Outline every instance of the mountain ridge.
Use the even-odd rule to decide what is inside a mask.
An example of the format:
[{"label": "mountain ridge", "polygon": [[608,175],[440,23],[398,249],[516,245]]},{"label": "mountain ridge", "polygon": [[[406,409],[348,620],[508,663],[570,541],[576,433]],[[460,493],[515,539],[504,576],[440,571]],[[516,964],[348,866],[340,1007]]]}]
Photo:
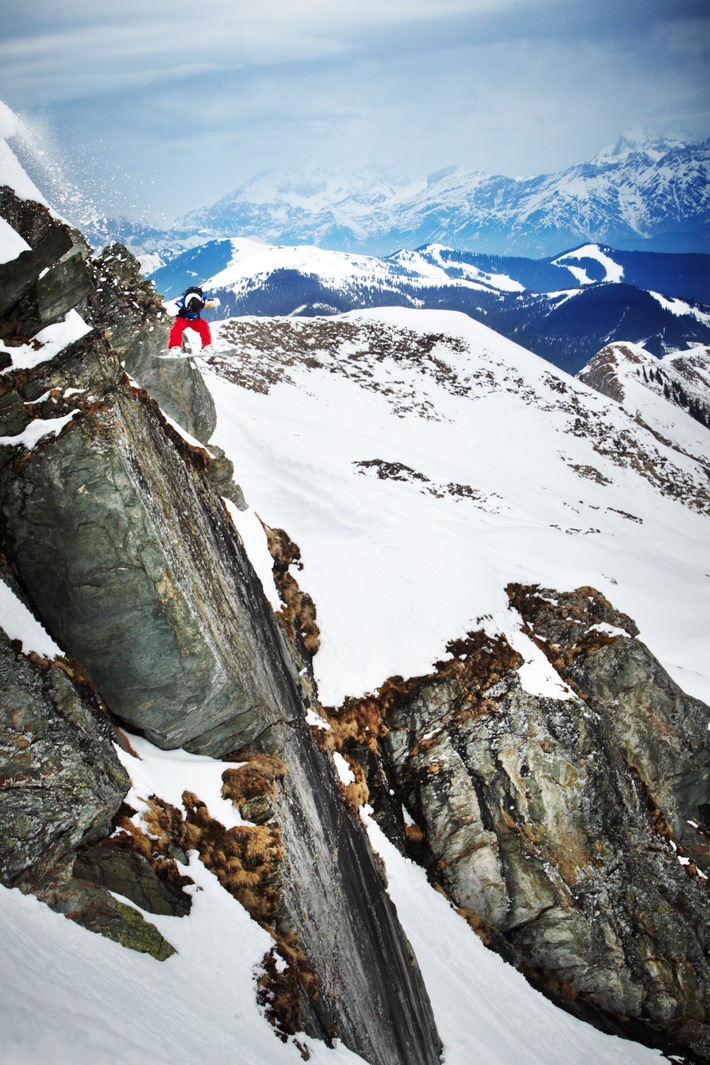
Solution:
[{"label": "mountain ridge", "polygon": [[138,258],[182,251],[198,241],[216,237],[250,237],[272,244],[314,243],[322,247],[381,256],[435,242],[482,253],[540,258],[589,241],[628,250],[705,253],[710,247],[710,141],[643,131],[629,131],[588,159],[557,172],[513,177],[447,166],[415,179],[383,167],[260,171],[213,202],[188,211],[170,224],[108,216],[77,189],[55,179],[24,145],[17,145],[24,165],[44,192],[98,250],[111,241],[123,241]]},{"label": "mountain ridge", "polygon": [[202,284],[221,299],[220,317],[240,315],[322,315],[386,305],[463,311],[573,374],[603,347],[614,340],[643,342],[657,357],[687,345],[710,342],[710,307],[689,297],[701,295],[710,303],[710,256],[619,252],[606,246],[585,245],[547,260],[530,260],[459,252],[437,245],[401,252],[384,259],[326,250],[311,246],[283,247],[265,246],[252,240],[220,239],[209,241],[179,256],[150,276],[162,293],[175,297],[189,280]]},{"label": "mountain ridge", "polygon": [[275,244],[314,243],[322,247],[381,255],[434,242],[493,254],[553,255],[563,247],[585,242],[602,242],[627,250],[706,251],[710,234],[710,140],[695,143],[651,134],[634,138],[623,137],[591,159],[557,173],[514,178],[446,167],[424,181],[386,180],[370,170],[355,171],[349,178],[341,172],[305,171],[295,178],[287,172],[262,172],[216,201],[175,221],[177,234],[201,230],[214,236],[250,236]]}]

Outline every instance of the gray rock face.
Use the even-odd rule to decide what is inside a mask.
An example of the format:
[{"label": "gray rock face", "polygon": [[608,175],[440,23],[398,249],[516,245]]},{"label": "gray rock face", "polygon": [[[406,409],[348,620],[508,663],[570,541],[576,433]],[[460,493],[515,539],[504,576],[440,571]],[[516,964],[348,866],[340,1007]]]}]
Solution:
[{"label": "gray rock face", "polygon": [[160,745],[219,753],[255,739],[269,724],[294,712],[267,659],[277,639],[270,610],[264,610],[255,578],[239,546],[236,531],[204,473],[208,456],[176,439],[182,454],[167,434],[156,406],[126,384],[113,353],[101,339],[91,335],[46,366],[42,365],[24,381],[23,388],[44,394],[57,376],[66,388],[92,388],[91,399],[72,395],[69,402],[80,412],[57,438],[52,437],[5,468],[0,506],[5,519],[4,547],[50,631],[86,667],[112,711]]},{"label": "gray rock face", "polygon": [[[332,761],[316,750],[308,730],[300,728],[276,739],[288,770],[278,794],[276,814],[284,845],[284,859],[281,869],[282,894],[288,929],[296,934],[319,979],[317,1003],[305,1003],[304,1014],[310,1029],[330,1037],[338,1035],[373,1065],[389,1065],[394,1062],[418,1065],[438,1061],[441,1047],[428,998],[422,994],[421,979],[411,948],[403,935],[393,906],[385,890],[384,874],[378,869],[358,818],[340,802]],[[363,1023],[363,1010],[380,1020],[378,1024]]]},{"label": "gray rock face", "polygon": [[9,263],[0,264],[0,334],[8,345],[22,344],[33,338],[42,328],[60,321],[91,289],[91,281],[85,263],[84,246],[78,234],[67,226],[52,218],[47,209],[36,204],[29,208],[6,186],[0,189],[0,215],[8,220],[31,247]]},{"label": "gray rock face", "polygon": [[50,875],[57,863],[72,855],[80,842],[100,839],[111,830],[112,819],[130,784],[110,742],[113,729],[107,718],[101,722],[63,667],[38,664],[13,649],[4,633],[0,629],[0,880],[10,886],[24,881],[30,873],[35,881]]},{"label": "gray rock face", "polygon": [[191,908],[191,896],[182,891],[179,886],[159,877],[147,858],[133,850],[121,848],[110,838],[101,843],[81,851],[74,863],[74,875],[80,879],[115,892],[131,900],[142,909],[151,913],[182,917],[187,915]]},{"label": "gray rock face", "polygon": [[[379,766],[418,826],[406,831],[418,856],[478,930],[524,970],[536,984],[578,1014],[610,1029],[702,1057],[710,1054],[710,987],[708,905],[708,791],[709,787],[708,708],[683,694],[634,635],[636,628],[590,588],[567,595],[513,587],[510,593],[530,632],[579,697],[564,702],[530,695],[520,688],[515,652],[481,635],[452,648],[454,657],[430,677],[390,682],[381,689]],[[344,748],[368,766],[362,747],[352,742]],[[383,802],[382,818],[395,818]]]},{"label": "gray rock face", "polygon": [[104,887],[86,882],[75,869],[76,852],[112,832],[113,819],[131,783],[112,747],[118,737],[106,711],[77,664],[62,660],[50,663],[17,651],[0,629],[0,883],[32,893],[61,914],[124,945],[162,960],[174,953],[173,948],[139,912],[115,900]]},{"label": "gray rock face", "polygon": [[0,436],[15,436],[21,434],[31,420],[27,410],[19,394],[15,391],[9,391],[0,398]]}]

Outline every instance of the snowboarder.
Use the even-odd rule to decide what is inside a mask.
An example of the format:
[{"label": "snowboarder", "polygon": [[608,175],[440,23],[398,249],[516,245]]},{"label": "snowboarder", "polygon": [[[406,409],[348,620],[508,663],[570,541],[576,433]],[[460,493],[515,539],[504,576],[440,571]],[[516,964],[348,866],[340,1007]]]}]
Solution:
[{"label": "snowboarder", "polygon": [[182,344],[183,334],[186,329],[191,329],[199,335],[202,343],[202,356],[208,356],[212,354],[210,329],[208,323],[201,318],[202,309],[219,306],[219,299],[205,299],[202,289],[196,286],[190,286],[174,303],[177,315],[169,335],[169,355],[179,358],[182,354]]}]

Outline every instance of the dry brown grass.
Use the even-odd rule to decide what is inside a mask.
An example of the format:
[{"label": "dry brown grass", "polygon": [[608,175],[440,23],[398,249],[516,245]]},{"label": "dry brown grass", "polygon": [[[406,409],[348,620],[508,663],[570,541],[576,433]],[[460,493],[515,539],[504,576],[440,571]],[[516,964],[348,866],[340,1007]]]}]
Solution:
[{"label": "dry brown grass", "polygon": [[283,779],[287,772],[287,767],[278,757],[255,754],[248,754],[243,757],[247,764],[227,770],[223,773],[222,797],[230,800],[237,806],[244,820],[262,823],[274,816],[274,804],[276,797],[276,782]]},{"label": "dry brown grass", "polygon": [[373,753],[377,753],[378,742],[388,731],[384,721],[385,707],[379,696],[383,689],[380,689],[377,696],[370,696],[360,699],[347,699],[337,711],[323,708],[321,714],[331,727],[328,731],[322,730],[319,737],[322,746],[326,749],[344,754],[358,746],[369,748]]},{"label": "dry brown grass", "polygon": [[[296,935],[280,931],[281,902],[278,872],[284,856],[280,830],[275,825],[244,825],[228,829],[211,817],[205,804],[194,793],[184,792],[183,801],[187,815],[182,834],[183,845],[198,852],[205,866],[213,872],[226,890],[243,905],[253,918],[274,936],[275,944],[263,960],[263,972],[257,983],[257,997],[275,1031],[284,1040],[303,1029],[301,1003],[304,994],[315,1000],[318,995],[318,978],[310,966]],[[251,802],[275,790],[275,781],[284,777],[287,767],[277,758],[258,755],[250,757],[248,765],[225,772],[223,791],[236,802]],[[302,1055],[308,1054],[299,1044]]]},{"label": "dry brown grass", "polygon": [[222,796],[233,801],[237,804],[244,799],[252,799],[263,794],[272,797],[275,793],[275,781],[285,778],[288,768],[278,757],[256,754],[243,756],[247,764],[225,771],[222,777],[223,783]]},{"label": "dry brown grass", "polygon": [[417,823],[405,824],[404,831],[405,840],[410,846],[417,847],[425,842],[425,832]]},{"label": "dry brown grass", "polygon": [[257,983],[257,1000],[265,1010],[268,1019],[281,1039],[286,1042],[288,1037],[302,1030],[303,1026],[301,999],[303,992],[313,1000],[317,1000],[319,987],[318,978],[309,965],[298,939],[293,933],[282,936],[262,961],[263,972]]},{"label": "dry brown grass", "polygon": [[346,754],[364,746],[376,754],[379,742],[388,732],[387,718],[410,704],[425,688],[455,680],[459,682],[462,693],[452,710],[456,722],[494,710],[497,704],[486,696],[487,691],[499,681],[504,674],[520,665],[522,660],[519,654],[511,648],[503,636],[492,637],[481,631],[469,633],[462,639],[452,641],[446,646],[451,658],[435,663],[436,672],[408,679],[397,676],[389,678],[374,694],[358,699],[348,699],[336,710],[324,708],[322,714],[330,726],[330,730],[321,734],[321,743],[325,748]]},{"label": "dry brown grass", "polygon": [[[487,947],[492,947],[492,940],[490,936],[488,927],[474,911],[465,907],[455,907],[456,913],[463,918],[471,929],[481,940]],[[448,894],[442,889],[440,892],[449,898]]]},{"label": "dry brown grass", "polygon": [[299,570],[303,568],[300,549],[283,529],[273,528],[261,521],[266,535],[268,548],[273,560],[273,571],[274,581],[284,605],[276,615],[290,641],[306,662],[310,663],[320,647],[320,631],[316,621],[317,612],[315,604],[311,596],[301,590],[298,583],[289,568],[293,565]]},{"label": "dry brown grass", "polygon": [[[136,812],[123,805],[117,823],[119,831],[110,839],[118,846],[137,851],[149,860],[161,877],[181,886],[192,881],[180,875],[176,863],[168,857],[174,847],[197,851],[202,862],[217,878],[221,884],[276,941],[263,963],[263,973],[258,980],[257,995],[277,1033],[284,1039],[303,1029],[301,1005],[304,994],[312,999],[318,997],[318,978],[308,963],[297,936],[282,930],[280,868],[284,854],[280,830],[276,825],[255,824],[227,828],[211,816],[207,805],[193,793],[185,791],[182,796],[185,813],[155,796],[149,797],[140,828],[131,819]],[[223,795],[239,805],[275,795],[277,781],[285,777],[288,768],[277,756],[245,755],[246,765],[226,770],[223,775]],[[297,1044],[306,1061],[308,1056],[306,1048]]]},{"label": "dry brown grass", "polygon": [[182,847],[182,840],[184,823],[181,811],[156,796],[151,796],[147,802],[148,809],[142,814],[142,822],[146,827],[146,832],[131,820],[131,812],[120,812],[117,822],[118,831],[111,837],[111,842],[121,849],[134,851],[142,855],[150,864],[162,881],[178,888],[194,883],[189,876],[181,874],[172,854],[174,846]]},{"label": "dry brown grass", "polygon": [[210,816],[207,806],[193,793],[183,792],[183,801],[186,811],[186,819],[183,831],[183,843],[186,849],[195,849],[206,867],[215,874],[224,888],[238,900],[259,923],[267,927],[273,927],[280,906],[279,867],[283,858],[283,847],[279,827],[268,825],[238,826],[228,829]]},{"label": "dry brown grass", "polygon": [[341,785],[342,791],[347,802],[355,813],[369,801],[369,788],[364,770],[360,763],[350,754],[343,755],[356,780],[346,785]]}]

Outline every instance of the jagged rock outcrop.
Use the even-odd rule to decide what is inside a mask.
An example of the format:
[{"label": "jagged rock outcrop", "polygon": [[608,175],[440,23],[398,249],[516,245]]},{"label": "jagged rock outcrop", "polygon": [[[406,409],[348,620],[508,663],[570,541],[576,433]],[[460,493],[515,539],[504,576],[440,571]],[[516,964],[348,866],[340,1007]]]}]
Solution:
[{"label": "jagged rock outcrop", "polygon": [[81,247],[76,244],[71,230],[51,217],[48,211],[39,209],[33,221],[19,208],[19,201],[9,189],[3,187],[0,191],[0,208],[5,218],[17,219],[20,236],[33,236],[33,243],[10,263],[0,263],[0,336],[6,345],[19,345],[32,338],[45,327],[56,323],[90,291],[91,284]]},{"label": "jagged rock outcrop", "polygon": [[[352,702],[331,718],[333,742],[366,771],[380,818],[425,865],[476,929],[557,1001],[597,1024],[704,1060],[710,1051],[710,984],[708,911],[710,760],[707,707],[683,693],[636,637],[636,627],[590,588],[568,595],[511,585],[510,596],[529,633],[577,696],[566,700],[536,697],[522,690],[517,670],[522,661],[504,639],[475,634],[450,646],[453,658],[438,665],[436,674],[407,681],[393,677],[373,699]],[[403,824],[400,802],[404,804],[410,824]]]},{"label": "jagged rock outcrop", "polygon": [[[422,997],[418,967],[411,948],[401,932],[394,908],[386,892],[386,878],[373,857],[358,818],[331,797],[339,790],[332,761],[316,750],[313,740],[300,729],[282,735],[279,750],[290,770],[277,797],[276,817],[284,843],[282,879],[288,927],[296,934],[308,959],[318,958],[319,999],[311,1008],[312,1019],[328,1038],[339,1034],[348,1046],[356,1047],[366,1061],[387,1064],[400,1061],[408,1065],[437,1060],[441,1049],[428,999]],[[386,1023],[363,1026],[363,1008]],[[313,921],[312,914],[320,914],[318,922]]]},{"label": "jagged rock outcrop", "polygon": [[[50,663],[36,655],[26,656],[11,643],[0,629],[0,883],[35,894],[53,908],[86,927],[93,928],[135,950],[148,952],[161,959],[171,955],[174,949],[138,911],[113,899],[106,889],[87,882],[81,871],[74,868],[74,860],[79,849],[91,846],[111,832],[113,821],[130,783],[112,745],[119,738],[107,712],[77,663],[60,659]],[[150,871],[145,880],[157,880]]]},{"label": "jagged rock outcrop", "polygon": [[88,670],[112,712],[160,745],[220,753],[255,739],[274,720],[295,715],[266,660],[275,642],[272,620],[262,607],[256,580],[239,545],[236,531],[205,473],[210,457],[171,432],[147,394],[130,386],[114,353],[103,338],[91,333],[56,358],[13,380],[23,399],[60,389],[69,397],[52,404],[56,417],[76,412],[57,437],[47,438],[30,452],[21,451],[3,470],[1,511],[5,520],[4,548],[50,631]]},{"label": "jagged rock outcrop", "polygon": [[[121,364],[128,352],[151,349],[154,304],[135,300],[116,285],[110,297],[92,291],[82,306],[93,328],[50,359],[5,374],[1,386],[7,423],[0,452],[1,547],[20,586],[52,637],[85,667],[111,714],[160,745],[249,760],[257,754],[283,763],[265,803],[253,799],[269,821],[227,830],[212,818],[200,796],[184,792],[182,812],[151,796],[152,826],[143,832],[115,802],[105,805],[101,824],[105,835],[115,826],[110,842],[82,832],[68,847],[75,875],[65,874],[46,899],[63,912],[80,913],[83,923],[126,944],[166,958],[171,946],[152,939],[148,922],[107,894],[107,887],[153,908],[172,905],[182,878],[173,870],[165,894],[151,879],[164,860],[175,861],[190,846],[214,872],[259,885],[263,897],[235,894],[273,934],[286,954],[299,1005],[297,1022],[312,1034],[340,1039],[375,1065],[436,1065],[441,1047],[426,991],[360,820],[343,805],[332,761],[318,749],[303,716],[308,693],[298,678],[298,668],[219,494],[229,474],[228,468],[170,424],[150,395],[126,376]],[[196,420],[189,411],[181,413],[180,424]]]},{"label": "jagged rock outcrop", "polygon": [[141,279],[139,262],[122,244],[116,244],[106,248],[91,265],[95,288],[84,306],[79,308],[87,320],[106,333],[114,350],[133,379],[148,391],[165,412],[203,444],[210,439],[216,424],[216,414],[213,399],[202,378],[189,361],[164,361],[159,356],[166,354],[170,322],[152,284]]},{"label": "jagged rock outcrop", "polygon": [[105,333],[129,374],[152,394],[163,410],[200,441],[206,443],[215,428],[214,402],[201,377],[189,360],[171,365],[157,357],[166,351],[169,328],[168,318],[152,285],[141,280],[138,260],[120,244],[106,248],[96,260],[89,257],[89,247],[78,232],[58,221],[45,206],[19,198],[8,186],[0,188],[0,213],[26,242],[30,248],[17,259],[0,266],[0,314],[3,341],[17,344],[33,337],[44,326],[60,320],[70,308],[78,307],[85,321]]},{"label": "jagged rock outcrop", "polygon": [[50,875],[53,867],[83,842],[100,839],[111,831],[112,820],[130,784],[111,744],[114,728],[106,715],[102,721],[72,677],[69,663],[48,663],[27,657],[13,648],[4,633],[0,630],[0,711],[2,718],[2,785],[0,789],[0,823],[2,830],[0,849],[0,872],[3,883],[18,883],[31,873],[34,878]]}]

